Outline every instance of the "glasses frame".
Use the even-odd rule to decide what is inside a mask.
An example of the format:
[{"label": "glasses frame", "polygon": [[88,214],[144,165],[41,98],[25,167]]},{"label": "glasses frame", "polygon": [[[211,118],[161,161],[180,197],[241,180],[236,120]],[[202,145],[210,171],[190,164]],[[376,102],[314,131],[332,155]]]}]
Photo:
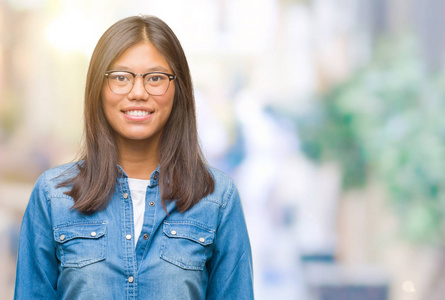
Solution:
[{"label": "glasses frame", "polygon": [[[177,77],[176,75],[167,73],[165,72],[159,72],[157,71],[153,72],[149,72],[142,74],[140,74],[125,70],[108,70],[110,71],[106,71],[105,76],[107,79],[108,86],[111,91],[116,94],[122,95],[130,93],[134,87],[135,80],[136,76],[141,76],[143,80],[144,82],[144,80],[147,75],[154,74],[162,74],[168,76],[169,81],[168,84],[167,88],[163,94],[152,94],[147,90],[146,85],[147,84],[143,84],[145,89],[147,93],[153,96],[161,96],[165,94],[168,91],[170,84],[171,81],[176,79]],[[117,93],[113,91],[110,85],[109,76],[109,75],[114,72],[123,72],[128,73],[133,75],[132,86],[130,90],[126,93]]]}]

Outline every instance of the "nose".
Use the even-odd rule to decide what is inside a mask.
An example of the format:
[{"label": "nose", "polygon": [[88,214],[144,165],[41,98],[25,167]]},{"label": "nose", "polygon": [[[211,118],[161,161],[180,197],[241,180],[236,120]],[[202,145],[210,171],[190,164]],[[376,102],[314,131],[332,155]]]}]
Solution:
[{"label": "nose", "polygon": [[130,99],[131,100],[148,100],[149,96],[149,95],[145,88],[142,76],[135,76],[134,81],[133,87],[128,96]]}]

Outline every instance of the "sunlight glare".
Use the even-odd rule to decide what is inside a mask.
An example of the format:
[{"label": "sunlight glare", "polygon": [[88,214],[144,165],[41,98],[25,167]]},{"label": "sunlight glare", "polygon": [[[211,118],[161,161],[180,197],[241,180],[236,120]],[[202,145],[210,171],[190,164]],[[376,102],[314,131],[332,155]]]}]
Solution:
[{"label": "sunlight glare", "polygon": [[95,45],[99,39],[102,31],[102,28],[90,20],[86,20],[84,16],[76,14],[63,14],[50,23],[46,31],[46,36],[49,43],[57,49],[61,51],[74,52],[80,52],[90,56],[94,49]]}]

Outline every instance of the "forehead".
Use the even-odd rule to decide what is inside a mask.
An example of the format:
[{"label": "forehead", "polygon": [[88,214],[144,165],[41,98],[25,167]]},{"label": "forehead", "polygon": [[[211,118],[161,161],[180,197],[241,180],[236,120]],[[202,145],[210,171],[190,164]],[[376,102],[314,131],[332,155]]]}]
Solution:
[{"label": "forehead", "polygon": [[171,72],[170,66],[167,60],[163,54],[152,44],[148,42],[142,42],[132,46],[127,49],[118,57],[113,61],[111,65],[111,69],[116,70],[127,70],[139,73],[154,71],[158,71]]}]

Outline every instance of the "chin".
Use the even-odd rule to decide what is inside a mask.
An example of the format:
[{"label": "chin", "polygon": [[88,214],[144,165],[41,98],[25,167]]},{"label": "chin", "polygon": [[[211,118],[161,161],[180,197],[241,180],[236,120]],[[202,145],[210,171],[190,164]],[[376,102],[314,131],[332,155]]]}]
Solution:
[{"label": "chin", "polygon": [[152,136],[148,136],[144,135],[145,136],[136,135],[138,136],[131,136],[125,137],[126,140],[141,141],[149,140],[153,137]]},{"label": "chin", "polygon": [[146,132],[142,132],[144,133],[128,133],[130,134],[121,135],[121,137],[123,140],[130,141],[148,141],[153,139],[159,135],[155,134],[149,134]]}]

